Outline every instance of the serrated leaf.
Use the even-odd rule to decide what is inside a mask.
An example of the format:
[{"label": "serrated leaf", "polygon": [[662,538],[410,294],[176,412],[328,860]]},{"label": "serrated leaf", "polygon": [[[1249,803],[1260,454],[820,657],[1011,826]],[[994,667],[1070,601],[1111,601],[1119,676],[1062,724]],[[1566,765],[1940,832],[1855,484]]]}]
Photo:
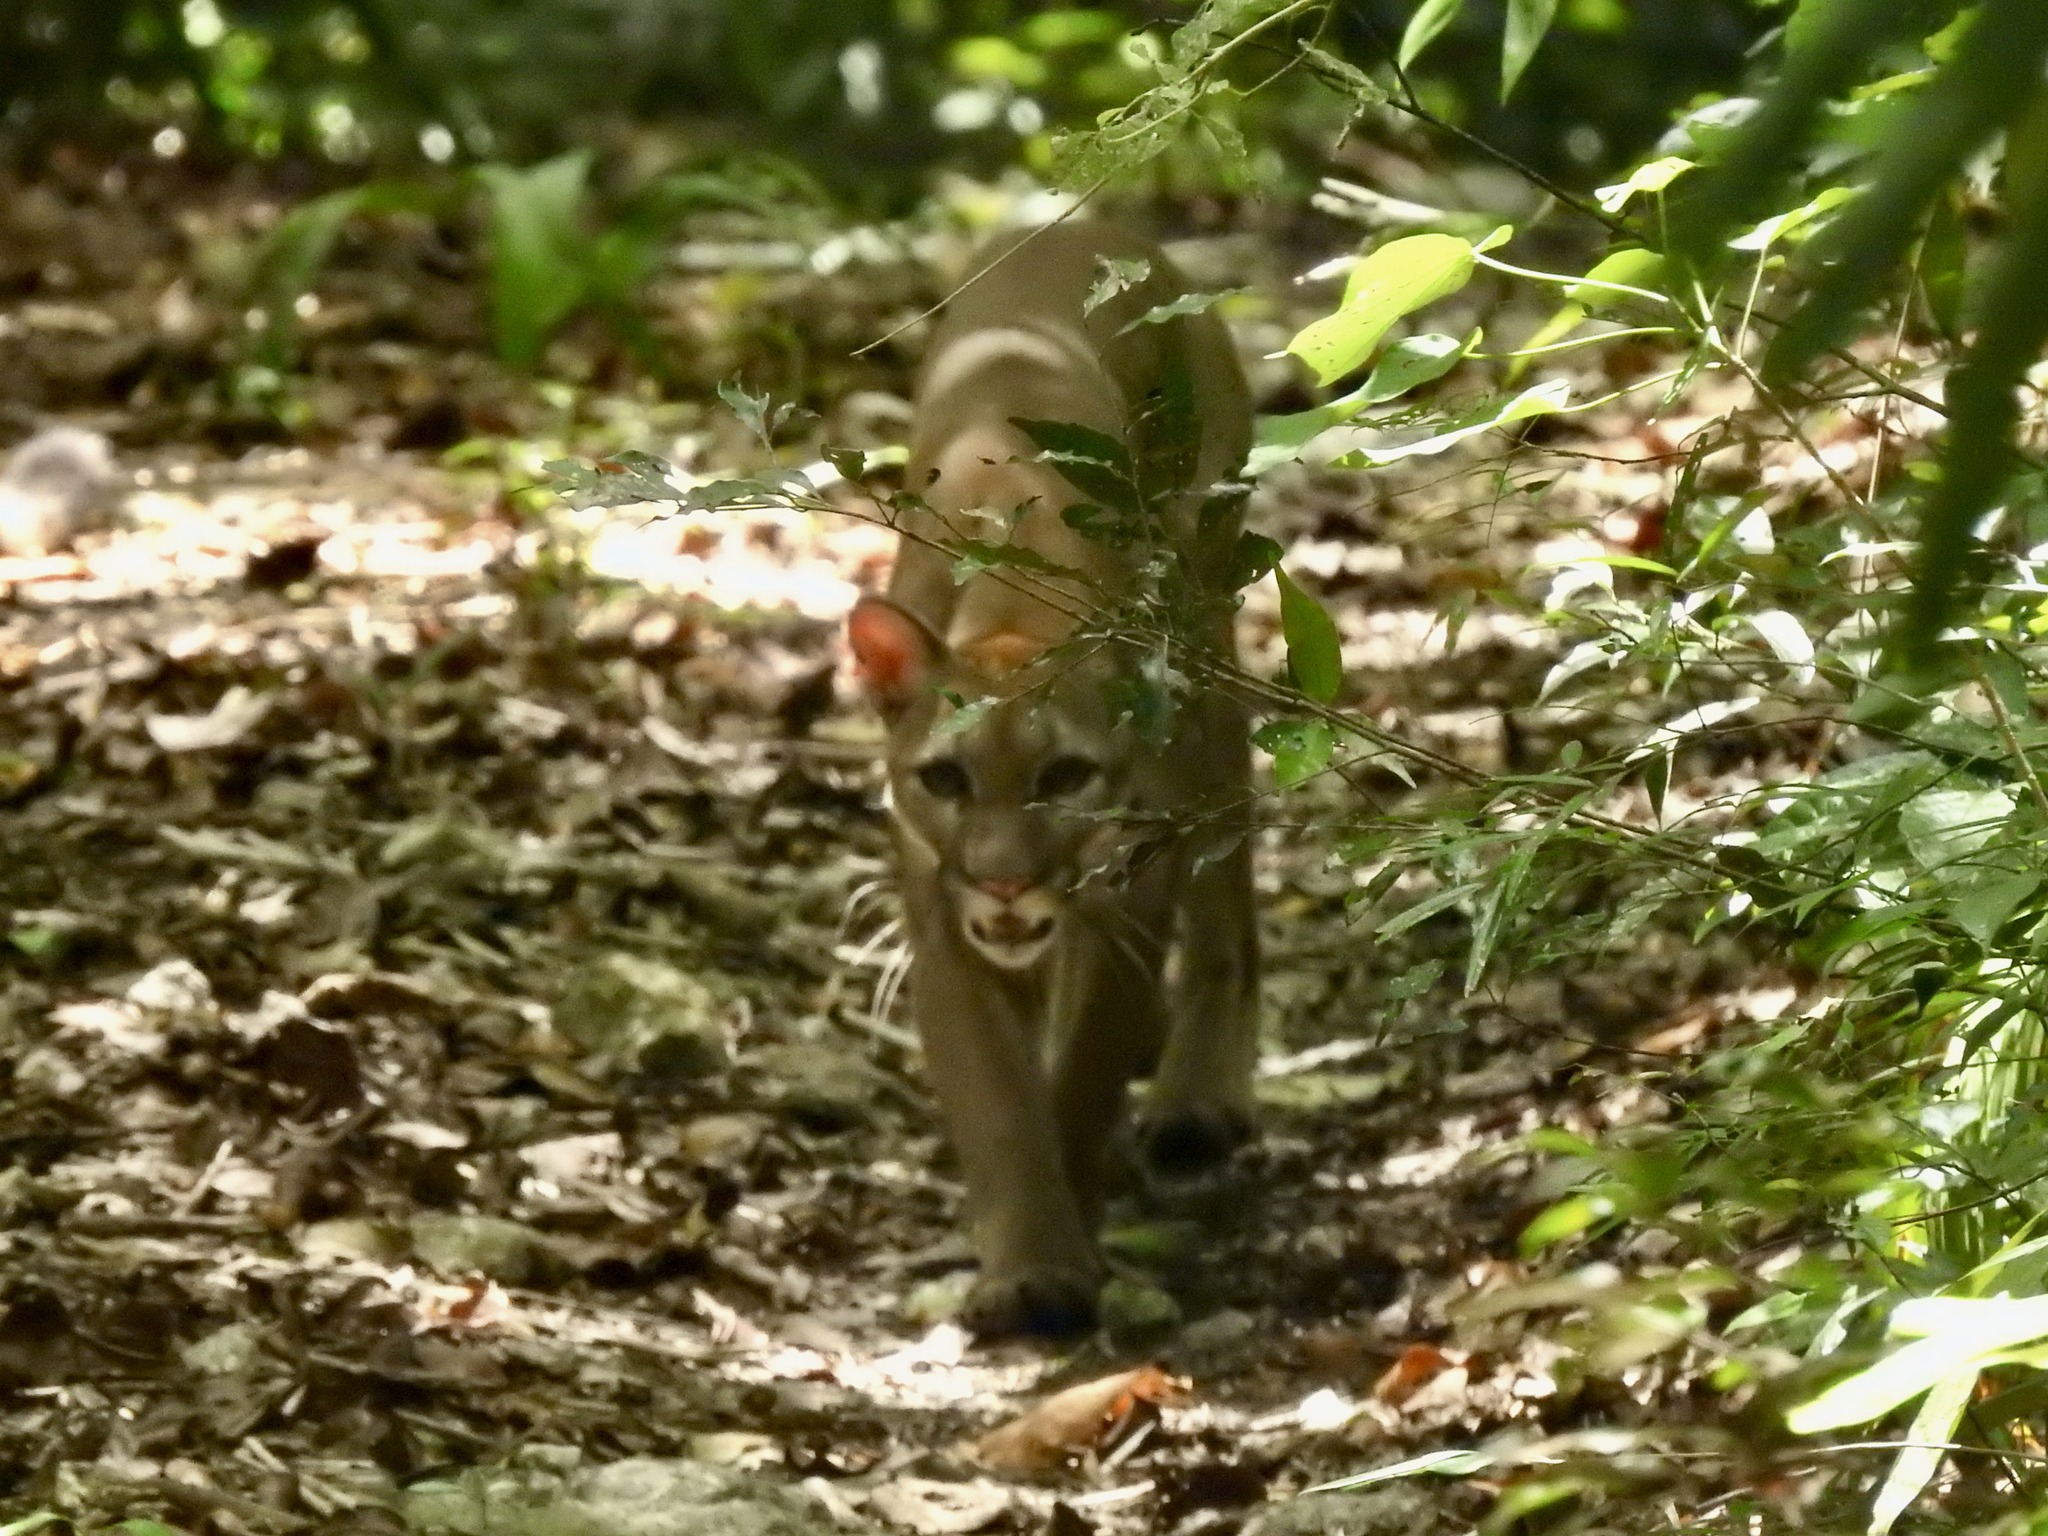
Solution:
[{"label": "serrated leaf", "polygon": [[1469,280],[1476,264],[1470,242],[1446,234],[1424,234],[1397,239],[1379,247],[1353,267],[1338,311],[1307,326],[1288,343],[1287,353],[1300,357],[1325,385],[1364,364],[1395,323],[1408,314],[1460,290]]},{"label": "serrated leaf", "polygon": [[1087,315],[1121,293],[1135,289],[1150,277],[1151,265],[1147,258],[1117,258],[1099,255],[1096,260],[1096,276],[1083,303],[1083,314]]},{"label": "serrated leaf", "polygon": [[773,404],[772,397],[765,392],[758,395],[750,394],[738,381],[722,380],[715,386],[719,398],[749,430],[764,447],[773,447],[770,414]]},{"label": "serrated leaf", "polygon": [[1403,34],[1399,47],[1398,60],[1403,71],[1409,69],[1422,51],[1455,20],[1466,0],[1424,0],[1422,4],[1411,18]]},{"label": "serrated leaf", "polygon": [[668,480],[669,465],[654,456],[636,451],[625,451],[591,465],[576,459],[550,460],[542,467],[557,483],[557,492],[577,506],[613,506],[647,502],[677,501],[683,493]]},{"label": "serrated leaf", "polygon": [[1341,642],[1335,623],[1321,605],[1276,565],[1273,572],[1280,592],[1283,635],[1287,645],[1289,666],[1297,685],[1305,695],[1319,703],[1330,703],[1342,686]]},{"label": "serrated leaf", "polygon": [[1501,101],[1507,100],[1551,27],[1559,0],[1509,0],[1503,41]]}]

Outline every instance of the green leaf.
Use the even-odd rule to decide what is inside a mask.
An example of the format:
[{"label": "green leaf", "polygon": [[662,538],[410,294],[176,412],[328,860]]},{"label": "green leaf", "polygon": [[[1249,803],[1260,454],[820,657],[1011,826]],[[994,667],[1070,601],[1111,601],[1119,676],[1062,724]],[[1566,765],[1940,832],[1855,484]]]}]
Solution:
[{"label": "green leaf", "polygon": [[1053,465],[1082,495],[1117,513],[1142,514],[1144,508],[1135,465],[1125,445],[1107,434],[1075,424],[1027,418],[1012,418],[1011,423],[1039,449],[1039,460]]},{"label": "green leaf", "polygon": [[1305,695],[1319,703],[1329,703],[1342,686],[1341,644],[1335,623],[1321,605],[1276,565],[1273,570],[1280,594],[1283,635],[1287,644],[1289,665],[1297,685]]},{"label": "green leaf", "polygon": [[516,368],[530,368],[539,361],[548,336],[586,297],[589,275],[583,256],[590,243],[579,222],[592,155],[580,149],[523,170],[501,165],[482,166],[474,173],[488,203],[490,235],[490,301],[495,341],[500,357]]},{"label": "green leaf", "polygon": [[1477,989],[1494,951],[1522,903],[1522,892],[1535,860],[1550,836],[1584,805],[1586,796],[1575,797],[1555,816],[1533,832],[1517,838],[1513,848],[1489,882],[1488,893],[1475,920],[1466,964],[1465,989],[1468,996]]},{"label": "green leaf", "polygon": [[1276,569],[1283,552],[1278,543],[1266,536],[1244,530],[1238,536],[1231,552],[1231,568],[1226,576],[1226,591],[1239,591]]},{"label": "green leaf", "polygon": [[1404,32],[1399,46],[1398,61],[1404,71],[1411,67],[1422,51],[1455,20],[1466,0],[1423,0],[1422,4],[1411,18]]},{"label": "green leaf", "polygon": [[137,1517],[118,1522],[112,1527],[126,1536],[187,1536],[183,1530],[152,1519]]},{"label": "green leaf", "polygon": [[1518,1238],[1518,1250],[1525,1256],[1534,1256],[1553,1244],[1578,1235],[1613,1216],[1618,1208],[1610,1195],[1597,1192],[1586,1192],[1571,1196],[1550,1206],[1530,1221]]},{"label": "green leaf", "polygon": [[1872,1506],[1867,1536],[1883,1536],[1934,1478],[1946,1453],[1941,1448],[1951,1441],[1980,1375],[1974,1367],[1940,1380],[1931,1389],[1906,1434],[1907,1445],[1898,1455]]},{"label": "green leaf", "polygon": [[1350,422],[1372,406],[1388,402],[1447,373],[1461,361],[1478,338],[1478,332],[1463,340],[1434,332],[1407,337],[1387,348],[1364,384],[1339,399],[1307,411],[1263,418],[1257,424],[1256,442],[1244,471],[1254,479],[1277,465],[1299,457],[1299,450],[1323,432]]},{"label": "green leaf", "polygon": [[949,707],[932,725],[932,733],[941,739],[956,736],[974,728],[994,707],[996,700],[989,696],[970,699],[954,691],[942,689],[939,695]]},{"label": "green leaf", "polygon": [[1364,364],[1393,325],[1405,315],[1458,291],[1468,282],[1476,264],[1470,242],[1446,234],[1424,234],[1397,239],[1379,247],[1354,267],[1338,310],[1302,329],[1284,350],[1304,360],[1324,385]]},{"label": "green leaf", "polygon": [[1404,338],[1388,348],[1375,365],[1360,394],[1367,405],[1386,403],[1444,375],[1461,361],[1478,338],[1476,334],[1463,340],[1441,333],[1424,333]]},{"label": "green leaf", "polygon": [[1641,193],[1660,193],[1685,172],[1695,168],[1695,162],[1678,156],[1666,156],[1637,167],[1625,181],[1596,189],[1595,196],[1598,206],[1610,213],[1619,213],[1633,197]]},{"label": "green leaf", "polygon": [[1261,727],[1252,738],[1255,745],[1274,756],[1274,782],[1281,788],[1289,788],[1323,771],[1332,759],[1336,738],[1334,729],[1324,720],[1274,720]]},{"label": "green leaf", "polygon": [[683,493],[668,480],[669,467],[664,461],[646,453],[629,450],[591,465],[571,458],[544,462],[543,470],[557,482],[557,492],[578,507],[627,505],[646,502],[677,501]]},{"label": "green leaf", "polygon": [[20,1519],[0,1525],[0,1536],[30,1536],[51,1526],[70,1523],[67,1517],[55,1511],[43,1510],[28,1515]]},{"label": "green leaf", "polygon": [[2002,835],[2015,809],[2016,797],[2010,789],[2000,788],[1929,789],[1916,796],[1899,814],[1899,830],[1912,854],[1924,870],[1937,871],[1970,858]]},{"label": "green leaf", "polygon": [[1976,1299],[1940,1296],[1935,1307],[1913,1302],[1903,1303],[1893,1315],[1894,1333],[1927,1331],[1921,1337],[1846,1378],[1786,1415],[1787,1426],[1796,1434],[1813,1434],[1870,1422],[1955,1375],[2016,1348],[2048,1337],[2048,1297]]},{"label": "green leaf", "polygon": [[57,953],[62,946],[64,935],[60,929],[45,924],[30,924],[12,928],[8,934],[8,942],[22,954],[38,959],[49,957]]},{"label": "green leaf", "polygon": [[1312,1486],[1304,1491],[1304,1496],[1350,1489],[1427,1473],[1449,1476],[1463,1476],[1486,1469],[1496,1464],[1498,1458],[1491,1453],[1467,1450],[1443,1449],[1426,1452],[1379,1468]]},{"label": "green leaf", "polygon": [[1815,647],[1802,622],[1791,613],[1780,609],[1769,609],[1747,615],[1747,621],[1778,659],[1794,671],[1794,682],[1803,683],[1811,679],[1814,669]]},{"label": "green leaf", "polygon": [[1797,208],[1765,218],[1750,231],[1729,241],[1729,248],[1746,252],[1761,253],[1780,241],[1808,230],[1834,210],[1858,196],[1862,190],[1856,187],[1836,186],[1827,188],[1811,200]]},{"label": "green leaf", "polygon": [[1098,256],[1096,262],[1096,276],[1083,303],[1083,314],[1087,315],[1121,293],[1137,288],[1149,279],[1151,267],[1147,258],[1118,258]]},{"label": "green leaf", "polygon": [[1085,573],[1054,561],[1032,549],[1017,544],[975,540],[960,540],[949,547],[956,556],[952,571],[955,584],[963,584],[975,576],[994,569],[1015,569],[1046,577],[1071,580],[1085,580]]},{"label": "green leaf", "polygon": [[[1840,340],[1856,317],[1881,293],[1897,271],[1936,195],[1981,144],[2038,93],[2044,58],[2048,58],[2048,8],[2034,0],[1983,0],[1977,17],[1934,83],[1901,114],[1878,153],[1871,187],[1807,249],[1814,263],[1828,262],[1807,301],[1773,339],[1766,357],[1765,376],[1774,382],[1795,378],[1811,359]],[[2008,181],[2007,192],[2015,211],[2024,214],[2026,188]],[[2009,320],[1986,293],[1987,312],[2001,316],[1992,333],[2003,331]],[[2022,167],[2024,155],[2008,155],[2008,176]],[[2015,229],[2006,254],[2025,241],[2024,231]]]},{"label": "green leaf", "polygon": [[1905,28],[1911,8],[1892,0],[1805,0],[1789,31],[1792,39],[1778,80],[1760,106],[1736,132],[1719,161],[1672,211],[1673,246],[1696,265],[1709,266],[1722,255],[1722,243],[1731,229],[1765,214],[1801,161],[1800,149],[1810,140],[1825,103],[1860,81],[1866,60],[1879,45]]},{"label": "green leaf", "polygon": [[1467,901],[1479,888],[1478,882],[1464,882],[1439,891],[1407,907],[1375,926],[1375,937],[1383,940],[1395,937],[1444,911]]},{"label": "green leaf", "polygon": [[1247,291],[1239,288],[1212,292],[1187,293],[1167,302],[1152,307],[1120,328],[1117,335],[1123,335],[1145,325],[1162,324],[1181,317],[1205,312],[1219,303]]},{"label": "green leaf", "polygon": [[1126,513],[1119,513],[1088,503],[1078,503],[1064,508],[1061,515],[1063,523],[1086,538],[1114,549],[1127,549],[1140,538],[1144,531],[1144,520]]},{"label": "green leaf", "polygon": [[1431,456],[1443,452],[1472,437],[1539,415],[1567,410],[1571,386],[1565,379],[1552,379],[1529,389],[1504,402],[1490,402],[1453,419],[1452,425],[1418,441],[1389,448],[1358,450],[1337,461],[1340,468],[1378,468],[1412,457]]},{"label": "green leaf", "polygon": [[1501,101],[1506,102],[1550,28],[1557,8],[1558,0],[1509,0],[1502,54]]},{"label": "green leaf", "polygon": [[1998,932],[2021,904],[2040,891],[2041,877],[2031,874],[2011,874],[1994,877],[1949,898],[1948,910],[1956,924],[1987,949],[1991,946]]},{"label": "green leaf", "polygon": [[1599,284],[1613,284],[1656,292],[1665,275],[1667,262],[1661,253],[1642,248],[1628,248],[1611,253],[1584,274],[1580,281],[1564,290],[1568,300],[1596,313],[1631,301],[1631,297]]},{"label": "green leaf", "polygon": [[[1908,667],[1925,664],[1946,623],[1968,568],[1976,521],[2002,491],[2015,465],[2012,438],[2019,421],[2018,386],[2048,344],[2048,90],[2041,90],[2025,119],[2012,133],[2005,168],[2010,227],[1985,277],[1976,312],[1996,322],[1983,324],[1962,363],[1949,374],[1944,390],[1951,414],[1940,460],[1941,478],[1927,495],[1921,519],[1921,544],[1913,599],[1898,654]],[[2035,19],[2048,52],[2048,6],[2041,6]],[[1986,0],[1985,14],[1964,45],[1991,19],[1992,0]]]}]

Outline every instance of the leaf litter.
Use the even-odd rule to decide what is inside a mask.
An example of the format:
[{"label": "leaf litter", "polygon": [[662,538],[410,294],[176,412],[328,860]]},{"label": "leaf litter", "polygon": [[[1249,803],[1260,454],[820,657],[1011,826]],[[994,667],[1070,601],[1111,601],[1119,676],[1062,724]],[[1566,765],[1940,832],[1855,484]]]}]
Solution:
[{"label": "leaf litter", "polygon": [[[141,1515],[218,1531],[451,1530],[1210,1532],[1469,1527],[1485,1494],[1456,1483],[1289,1497],[1363,1467],[1517,1434],[1530,1446],[1685,1395],[1705,1366],[1682,1332],[1602,1341],[1575,1323],[1598,1278],[1503,1256],[1546,1197],[1516,1139],[1540,1124],[1581,1132],[1669,1112],[1600,1042],[1682,1057],[1726,1020],[1759,1017],[1748,960],[1655,932],[1607,971],[1480,992],[1390,992],[1391,978],[1461,947],[1455,913],[1384,941],[1346,924],[1354,873],[1325,866],[1315,840],[1275,835],[1260,850],[1269,961],[1265,1140],[1190,1210],[1116,1210],[1117,1326],[1066,1350],[974,1346],[942,1316],[964,1272],[957,1199],[903,1007],[875,736],[840,676],[835,623],[890,552],[871,527],[791,515],[511,508],[501,483],[409,444],[442,408],[506,437],[525,397],[464,382],[462,343],[404,354],[415,414],[359,371],[337,419],[389,419],[380,441],[236,451],[224,415],[162,402],[102,424],[120,444],[114,518],[60,554],[0,559],[0,788],[11,856],[0,870],[0,1043],[11,1081],[0,1122],[0,1511],[99,1522]],[[1457,516],[1480,479],[1396,498],[1356,476],[1303,468],[1274,476],[1254,513],[1335,620],[1319,679],[1386,725],[1486,771],[1514,756],[1501,719],[1560,659],[1548,632],[1484,600],[1445,646],[1441,594],[1492,589],[1557,542],[1558,507]],[[1580,528],[1627,516],[1669,481],[1640,465],[1587,460],[1563,497]],[[657,446],[691,471],[747,462],[706,410]],[[790,297],[885,330],[888,279]],[[1251,665],[1278,674],[1289,643],[1269,587],[1246,618]],[[861,380],[826,427],[900,414],[898,375]],[[115,262],[96,304],[125,313],[145,265]],[[1613,1254],[1615,1283],[1669,1284],[1649,1251]],[[344,335],[321,343],[329,382],[368,353]],[[1343,787],[1315,780],[1295,803],[1340,808]],[[192,327],[189,313],[160,303],[144,327]],[[1587,427],[1611,444],[1641,427],[1623,417]]]}]

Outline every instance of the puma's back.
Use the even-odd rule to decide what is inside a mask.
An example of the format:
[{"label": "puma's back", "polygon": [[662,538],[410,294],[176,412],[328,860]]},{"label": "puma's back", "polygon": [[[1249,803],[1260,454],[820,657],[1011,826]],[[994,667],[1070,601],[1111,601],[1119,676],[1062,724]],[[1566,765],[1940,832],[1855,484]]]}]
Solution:
[{"label": "puma's back", "polygon": [[[1250,442],[1247,393],[1225,329],[1207,313],[1147,322],[1143,316],[1183,294],[1180,276],[1154,246],[1109,225],[1057,225],[988,250],[936,329],[917,393],[907,487],[915,494],[887,599],[866,599],[850,619],[850,637],[868,692],[885,718],[918,1027],[968,1187],[968,1211],[983,1269],[969,1319],[985,1331],[1067,1326],[1090,1312],[1097,1269],[1092,1240],[1102,1143],[1133,1076],[1158,1072],[1147,1120],[1167,1161],[1220,1151],[1248,1109],[1255,1027],[1256,945],[1245,847],[1217,856],[1216,823],[1241,813],[1249,776],[1243,710],[1214,688],[1183,699],[1162,733],[1135,727],[1130,702],[1141,652],[1085,624],[1134,588],[1146,564],[1190,547],[1203,490],[1237,468]],[[1015,423],[1020,420],[1080,426],[1132,454],[1171,396],[1192,441],[1181,494],[1168,496],[1141,539],[1093,538],[1063,514],[1086,500]],[[955,581],[955,550],[963,540],[1024,552]],[[1088,300],[1107,273],[1144,274],[1091,309]],[[1196,641],[1227,655],[1228,630],[1215,625]],[[1177,985],[1169,997],[1165,961],[1178,947]],[[1184,831],[1202,826],[1205,860]]]}]

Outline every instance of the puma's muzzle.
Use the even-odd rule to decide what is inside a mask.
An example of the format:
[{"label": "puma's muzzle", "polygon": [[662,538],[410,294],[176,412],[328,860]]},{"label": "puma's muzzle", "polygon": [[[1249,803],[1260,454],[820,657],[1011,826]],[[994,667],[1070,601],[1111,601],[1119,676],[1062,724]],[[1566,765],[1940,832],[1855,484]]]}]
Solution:
[{"label": "puma's muzzle", "polygon": [[1027,970],[1047,954],[1056,939],[1064,906],[1057,894],[1037,885],[1011,893],[993,894],[983,886],[971,886],[962,892],[960,907],[962,930],[969,943],[989,962],[1007,970]]}]

